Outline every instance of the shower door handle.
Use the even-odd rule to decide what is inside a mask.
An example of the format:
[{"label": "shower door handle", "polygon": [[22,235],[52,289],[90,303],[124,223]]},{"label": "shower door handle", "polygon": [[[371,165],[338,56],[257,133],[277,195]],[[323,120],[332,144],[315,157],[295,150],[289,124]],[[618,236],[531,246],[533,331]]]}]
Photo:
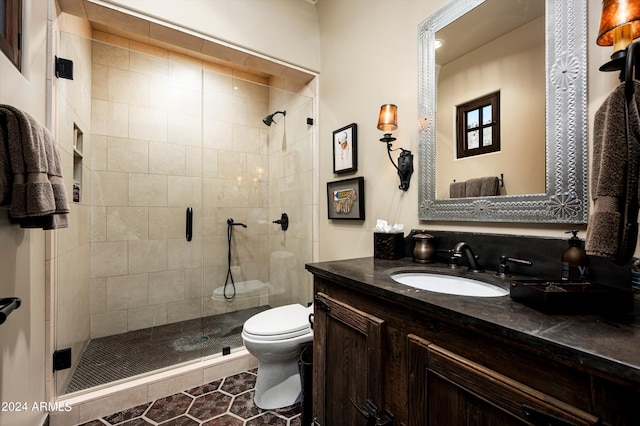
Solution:
[{"label": "shower door handle", "polygon": [[186,210],[186,241],[191,241],[192,239],[193,216],[193,210],[190,206]]}]

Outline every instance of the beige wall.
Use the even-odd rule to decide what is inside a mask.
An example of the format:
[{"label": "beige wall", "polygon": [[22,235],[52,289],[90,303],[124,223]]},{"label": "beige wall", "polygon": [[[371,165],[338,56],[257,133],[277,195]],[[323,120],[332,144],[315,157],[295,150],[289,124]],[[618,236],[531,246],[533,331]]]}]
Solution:
[{"label": "beige wall", "polygon": [[[0,270],[2,274],[0,281],[0,297],[20,297],[23,305],[8,317],[6,322],[0,326],[0,402],[25,402],[29,409],[21,412],[0,410],[0,425],[30,426],[40,424],[47,413],[31,410],[32,404],[46,401],[45,390],[45,372],[49,363],[45,348],[45,230],[25,230],[8,222],[7,209],[0,210]],[[0,103],[12,105],[26,111],[42,123],[46,123],[47,43],[47,2],[43,0],[25,2],[24,27],[28,36],[24,39],[23,62],[24,66],[22,74],[8,61],[4,55],[0,54]]]},{"label": "beige wall", "polygon": [[[382,135],[376,128],[376,120],[380,105],[388,102],[397,103],[399,110],[399,129],[393,134],[399,139],[393,144],[417,152],[417,25],[444,5],[446,1],[405,0],[401,1],[321,0],[316,4],[321,37],[320,134],[321,147],[320,184],[339,178],[331,173],[331,149],[326,141],[330,140],[332,131],[351,122],[358,123],[359,176],[365,176],[366,220],[360,223],[330,221],[323,215],[327,204],[321,197],[320,218],[320,258],[324,260],[368,256],[373,254],[372,230],[378,218],[401,223],[410,228],[418,228],[550,236],[565,238],[564,231],[569,227],[550,225],[435,223],[418,221],[417,172],[414,174],[409,191],[405,193],[397,189],[398,181],[395,170],[389,162],[383,144],[378,141]],[[595,42],[601,10],[601,1],[589,0],[588,55],[589,138],[591,138],[594,112],[617,83],[616,74],[598,72],[599,66],[609,60],[611,49],[597,46]]]}]

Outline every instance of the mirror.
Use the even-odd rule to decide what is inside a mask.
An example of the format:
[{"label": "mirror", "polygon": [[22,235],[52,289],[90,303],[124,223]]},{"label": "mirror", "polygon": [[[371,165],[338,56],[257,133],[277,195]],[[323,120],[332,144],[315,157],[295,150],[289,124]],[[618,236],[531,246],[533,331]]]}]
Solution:
[{"label": "mirror", "polygon": [[[586,189],[587,170],[586,91],[586,0],[577,0],[570,7],[560,0],[453,0],[418,26],[419,58],[419,97],[418,102],[419,124],[418,159],[419,181],[419,220],[546,223],[586,223],[588,199]],[[478,6],[488,2],[498,2],[505,21],[514,21],[504,8],[506,4],[518,3],[531,10],[535,3],[544,2],[544,22],[534,19],[520,25],[544,26],[544,74],[542,78],[547,85],[528,93],[522,91],[524,83],[509,84],[506,78],[498,78],[479,89],[467,88],[458,91],[463,98],[448,100],[436,93],[441,89],[436,84],[440,67],[436,65],[436,38],[466,19],[475,24],[472,30],[467,22],[455,38],[460,39],[466,35],[468,48],[482,57],[496,56],[505,49],[491,48],[491,43],[475,47],[471,42],[480,38],[473,31],[488,32],[490,28],[472,15]],[[533,132],[524,117],[536,116],[543,128],[533,139],[540,139],[544,146],[531,142],[523,144],[521,139],[505,132],[501,142],[501,152],[456,159],[452,130],[455,126],[455,104],[470,101],[498,88],[501,98],[518,97],[522,105],[529,103],[534,95],[543,99],[538,109],[545,111],[516,116],[506,114],[503,108],[515,109],[509,104],[502,105],[501,124],[529,134]],[[449,198],[448,187],[454,178],[455,164],[464,166],[458,169],[462,180],[475,177],[504,175],[506,195],[458,198]],[[508,169],[516,161],[504,156],[515,145],[514,151],[538,150],[538,162],[532,162],[533,154],[529,153],[511,172],[500,172],[499,166]],[[477,175],[464,176],[462,171],[474,170]],[[523,189],[516,189],[522,182],[534,185]],[[522,74],[531,73],[530,66],[523,66]],[[443,121],[435,112],[442,107]],[[520,92],[513,94],[514,87],[520,87]],[[487,165],[493,160],[493,168]],[[540,178],[531,177],[538,173]]]}]

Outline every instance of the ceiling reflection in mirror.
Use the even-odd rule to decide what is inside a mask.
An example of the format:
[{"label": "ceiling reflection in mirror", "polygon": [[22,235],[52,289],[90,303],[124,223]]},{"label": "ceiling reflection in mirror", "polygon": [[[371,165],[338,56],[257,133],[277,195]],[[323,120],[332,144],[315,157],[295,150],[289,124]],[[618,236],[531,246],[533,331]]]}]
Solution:
[{"label": "ceiling reflection in mirror", "polygon": [[[418,26],[419,48],[419,218],[423,220],[550,223],[586,223],[586,0],[575,1],[570,7],[558,0],[454,0]],[[499,93],[499,147],[497,151],[459,158],[456,140],[456,107],[492,93]],[[496,179],[501,183],[495,196],[487,192],[460,195],[459,188],[483,178]],[[436,40],[443,45],[435,50]],[[457,190],[452,193],[454,180]],[[462,125],[458,132],[465,132]]]}]

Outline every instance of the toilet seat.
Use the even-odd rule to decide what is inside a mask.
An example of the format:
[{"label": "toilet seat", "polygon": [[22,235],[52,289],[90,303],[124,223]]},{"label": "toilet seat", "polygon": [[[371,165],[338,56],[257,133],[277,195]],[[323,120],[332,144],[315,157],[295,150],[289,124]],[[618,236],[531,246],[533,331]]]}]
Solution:
[{"label": "toilet seat", "polygon": [[242,333],[254,340],[265,341],[273,341],[289,339],[312,333],[311,332],[309,321],[309,309],[299,304],[292,304],[266,310],[249,318],[244,324]]}]

